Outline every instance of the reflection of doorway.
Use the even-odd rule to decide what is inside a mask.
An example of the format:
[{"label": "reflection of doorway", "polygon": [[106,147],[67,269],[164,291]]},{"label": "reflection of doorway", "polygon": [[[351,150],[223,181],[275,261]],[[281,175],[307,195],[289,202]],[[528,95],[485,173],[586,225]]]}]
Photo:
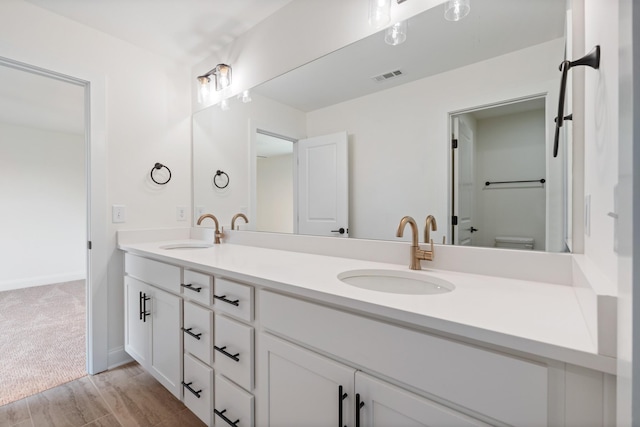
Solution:
[{"label": "reflection of doorway", "polygon": [[[533,250],[546,250],[546,156],[545,98],[540,97],[507,104],[472,110],[452,115],[451,130],[458,142],[457,147],[453,149],[453,184],[454,188],[452,232],[454,244],[469,244],[475,246],[491,247],[505,245],[515,248],[531,248],[529,242],[533,242]],[[472,135],[472,141],[468,143],[466,135]],[[461,128],[466,129],[463,136]]]},{"label": "reflection of doorway", "polygon": [[[73,367],[77,373],[86,374],[86,316],[85,312],[87,268],[87,152],[87,136],[85,132],[85,86],[83,82],[0,58],[0,142],[2,155],[0,163],[4,185],[0,185],[0,197],[5,208],[0,215],[0,227],[3,238],[0,244],[0,254],[6,267],[0,273],[0,288],[5,303],[3,314],[20,313],[20,307],[30,307],[30,315],[19,321],[20,326],[36,319],[31,333],[21,333],[3,355],[17,367],[26,366],[25,378],[14,368],[11,375],[19,382],[15,386],[18,393],[54,385],[51,381],[68,381],[72,379],[58,369],[72,359],[77,362]],[[74,342],[61,343],[60,352],[51,352],[56,346],[36,337],[38,331],[55,323],[61,329],[48,331],[48,335],[56,339],[56,345],[65,337]],[[7,339],[16,328],[8,328],[5,322],[3,338]],[[48,312],[38,309],[36,300],[42,300]],[[66,304],[73,301],[73,311],[62,311]],[[3,383],[4,397],[10,392],[8,383]],[[78,332],[71,338],[68,333],[70,328]],[[55,321],[46,320],[50,313]],[[16,322],[16,317],[4,320]],[[29,350],[20,352],[18,346]],[[72,349],[71,355],[62,353]],[[72,323],[64,324],[66,317]]]},{"label": "reflection of doorway", "polygon": [[256,231],[264,231],[286,233],[291,233],[295,232],[294,217],[294,154],[295,140],[284,137],[258,129],[256,133],[255,147],[256,151],[256,204],[255,227]]}]

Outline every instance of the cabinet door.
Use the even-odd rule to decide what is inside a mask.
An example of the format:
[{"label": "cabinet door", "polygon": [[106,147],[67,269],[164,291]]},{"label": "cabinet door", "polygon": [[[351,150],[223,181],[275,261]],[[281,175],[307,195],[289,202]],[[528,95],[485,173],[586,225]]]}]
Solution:
[{"label": "cabinet door", "polygon": [[150,310],[152,319],[151,328],[151,357],[148,369],[156,379],[179,399],[181,394],[182,352],[182,298],[156,288],[150,287],[152,297]]},{"label": "cabinet door", "polygon": [[150,307],[150,301],[143,298],[149,298],[148,292],[149,286],[130,277],[125,276],[124,280],[125,288],[125,351],[143,366],[147,365],[147,361],[150,351],[150,330],[151,318],[148,316],[144,316],[144,306]]},{"label": "cabinet door", "polygon": [[354,402],[353,386],[355,370],[325,358],[314,353],[268,335],[261,334],[263,368],[262,372],[267,385],[262,397],[267,406],[267,425],[275,427],[315,427],[322,427],[351,424],[347,421],[352,419]]},{"label": "cabinet door", "polygon": [[485,426],[488,425],[410,392],[369,376],[361,372],[357,372],[355,376],[356,393],[356,400],[362,403],[356,416],[356,427],[385,427],[392,426],[415,427],[436,426],[440,427]]}]

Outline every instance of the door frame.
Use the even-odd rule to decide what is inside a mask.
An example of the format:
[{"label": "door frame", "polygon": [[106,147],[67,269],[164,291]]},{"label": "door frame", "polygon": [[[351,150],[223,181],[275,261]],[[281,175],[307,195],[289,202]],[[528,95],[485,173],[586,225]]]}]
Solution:
[{"label": "door frame", "polygon": [[[455,233],[453,222],[453,217],[455,213],[455,190],[454,186],[456,182],[455,173],[456,175],[454,150],[452,146],[452,140],[454,137],[454,127],[453,122],[455,117],[464,114],[492,108],[504,106],[539,99],[544,99],[546,107],[549,100],[549,92],[540,92],[524,96],[495,102],[457,110],[449,111],[447,115],[447,120],[448,138],[446,143],[449,148],[449,163],[451,167],[448,186],[449,190],[448,200],[449,212],[447,220],[448,225],[447,229],[450,233],[449,240],[453,246]],[[548,132],[546,132],[545,146],[549,146],[548,136]]]},{"label": "door frame", "polygon": [[[256,218],[257,212],[257,166],[256,141],[258,133],[265,135],[272,136],[284,140],[292,142],[293,146],[293,157],[294,161],[293,168],[293,193],[294,201],[293,205],[294,211],[293,215],[294,221],[294,234],[298,233],[298,209],[297,205],[298,195],[298,169],[297,165],[298,147],[297,143],[299,139],[291,136],[287,136],[282,132],[266,130],[275,127],[258,123],[250,118],[249,123],[249,179],[249,193],[248,208],[249,218]],[[252,221],[253,225],[248,225],[248,230],[255,230],[256,221]]]},{"label": "door frame", "polygon": [[86,327],[86,369],[89,374],[95,374],[108,369],[108,283],[107,279],[108,261],[107,232],[107,202],[106,121],[106,89],[105,76],[93,73],[63,70],[59,72],[0,56],[0,65],[73,84],[84,88],[84,123],[85,157],[86,223],[87,228]]}]

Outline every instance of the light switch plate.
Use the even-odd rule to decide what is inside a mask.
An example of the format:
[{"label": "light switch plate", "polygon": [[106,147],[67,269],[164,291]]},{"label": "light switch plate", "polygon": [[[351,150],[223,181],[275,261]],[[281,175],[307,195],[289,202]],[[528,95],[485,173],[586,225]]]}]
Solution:
[{"label": "light switch plate", "polygon": [[124,205],[112,205],[112,222],[115,223],[122,223],[126,222],[126,206]]}]

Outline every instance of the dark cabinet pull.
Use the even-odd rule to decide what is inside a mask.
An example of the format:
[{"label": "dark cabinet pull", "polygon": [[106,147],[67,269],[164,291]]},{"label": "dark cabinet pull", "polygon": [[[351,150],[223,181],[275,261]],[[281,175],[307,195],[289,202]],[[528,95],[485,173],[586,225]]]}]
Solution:
[{"label": "dark cabinet pull", "polygon": [[146,305],[146,301],[150,300],[150,297],[147,297],[146,294],[141,291],[139,292],[140,298],[139,302],[140,312],[140,320],[143,320],[143,322],[146,322],[146,317],[150,315],[150,314],[147,310]]},{"label": "dark cabinet pull", "polygon": [[343,393],[343,387],[341,384],[338,389],[338,427],[347,427],[343,425],[343,400],[347,398],[348,394],[347,393]]},{"label": "dark cabinet pull", "polygon": [[202,287],[195,287],[191,284],[181,284],[181,287],[183,287],[199,293],[202,289]]},{"label": "dark cabinet pull", "polygon": [[218,411],[218,410],[214,408],[214,413],[220,417],[231,426],[237,427],[238,424],[240,420],[239,419],[234,422],[233,422],[223,414],[226,412],[226,409],[221,411]]},{"label": "dark cabinet pull", "polygon": [[188,390],[198,398],[202,397],[200,395],[200,393],[203,391],[201,390],[197,390],[199,391],[194,390],[191,386],[192,382],[186,383],[183,380],[181,383],[185,389],[186,388]]},{"label": "dark cabinet pull", "polygon": [[356,399],[355,412],[356,410],[355,417],[355,427],[360,427],[360,409],[365,405],[364,402],[361,402],[359,393],[356,393]]},{"label": "dark cabinet pull", "polygon": [[186,328],[186,330],[183,326],[183,328],[181,328],[184,332],[198,340],[202,339],[201,338],[202,333],[195,334],[192,332],[191,332],[193,328]]},{"label": "dark cabinet pull", "polygon": [[140,291],[139,294],[139,320],[142,320],[143,318],[143,292]]},{"label": "dark cabinet pull", "polygon": [[214,349],[219,352],[220,352],[226,356],[238,362],[240,361],[239,357],[238,357],[240,353],[236,353],[235,355],[231,354],[224,350],[227,348],[226,346],[222,347],[214,346]]},{"label": "dark cabinet pull", "polygon": [[214,294],[214,298],[222,301],[235,306],[239,306],[239,299],[237,299],[233,301],[226,298],[226,295],[219,296]]}]

